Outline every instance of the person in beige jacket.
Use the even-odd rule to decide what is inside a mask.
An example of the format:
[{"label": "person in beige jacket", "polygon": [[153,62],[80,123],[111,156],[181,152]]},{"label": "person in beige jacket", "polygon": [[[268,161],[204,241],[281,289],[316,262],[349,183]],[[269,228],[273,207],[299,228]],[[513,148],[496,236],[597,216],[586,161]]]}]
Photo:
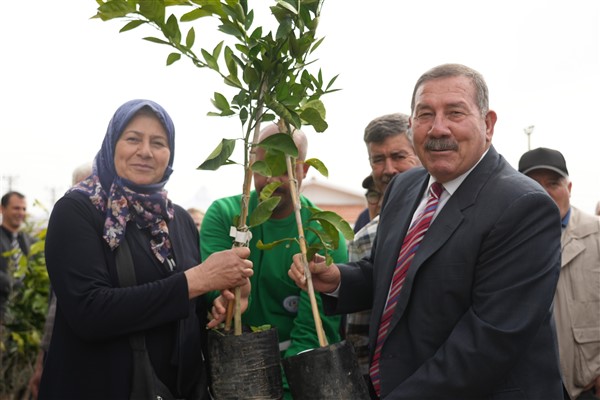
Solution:
[{"label": "person in beige jacket", "polygon": [[562,154],[554,149],[539,148],[524,153],[519,162],[519,171],[540,183],[560,208],[563,229],[561,239],[561,270],[554,302],[554,312],[559,348],[560,362],[565,392],[564,398],[574,400],[600,399],[600,218],[584,212],[570,205],[570,196],[572,184],[569,178],[565,160]]}]

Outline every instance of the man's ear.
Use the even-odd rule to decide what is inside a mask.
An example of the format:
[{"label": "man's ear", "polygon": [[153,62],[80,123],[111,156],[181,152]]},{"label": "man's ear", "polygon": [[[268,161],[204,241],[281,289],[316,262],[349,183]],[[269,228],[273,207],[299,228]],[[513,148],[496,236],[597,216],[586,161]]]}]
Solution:
[{"label": "man's ear", "polygon": [[306,178],[308,170],[309,170],[310,166],[309,164],[303,162],[302,164],[303,178]]}]

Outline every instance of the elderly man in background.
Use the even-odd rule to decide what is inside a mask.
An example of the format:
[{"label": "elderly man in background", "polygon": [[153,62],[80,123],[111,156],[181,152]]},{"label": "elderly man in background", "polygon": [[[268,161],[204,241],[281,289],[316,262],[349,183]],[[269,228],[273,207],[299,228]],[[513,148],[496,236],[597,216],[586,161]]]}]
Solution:
[{"label": "elderly man in background", "polygon": [[[414,152],[413,147],[408,136],[408,115],[400,113],[394,113],[380,116],[372,120],[366,127],[364,133],[364,139],[367,149],[375,188],[383,196],[388,184],[395,175],[413,167],[421,164]],[[358,217],[354,227],[355,234],[374,217],[369,215],[369,208],[365,208]]]},{"label": "elderly man in background", "polygon": [[595,216],[586,213],[571,205],[570,200],[572,186],[564,157],[559,151],[546,148],[538,148],[524,153],[519,162],[519,171],[538,182],[548,193],[559,207],[562,224],[561,246],[562,254],[561,270],[554,302],[554,315],[556,323],[565,400],[600,399],[600,220]]}]

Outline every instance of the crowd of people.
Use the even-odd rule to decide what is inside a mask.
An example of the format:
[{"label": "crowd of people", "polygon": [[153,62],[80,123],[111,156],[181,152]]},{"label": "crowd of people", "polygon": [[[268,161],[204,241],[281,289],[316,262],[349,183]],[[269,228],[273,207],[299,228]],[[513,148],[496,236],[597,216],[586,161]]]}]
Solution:
[{"label": "crowd of people", "polygon": [[[515,168],[505,160],[492,143],[497,117],[490,105],[487,85],[480,73],[462,64],[442,64],[427,71],[415,82],[409,114],[399,113],[377,116],[363,130],[371,172],[362,182],[367,206],[357,218],[354,239],[346,243],[340,234],[337,248],[316,254],[308,263],[327,342],[349,341],[355,350],[358,366],[373,399],[525,399],[588,400],[600,397],[600,218],[570,204],[571,184],[566,160],[559,150],[542,147],[525,152]],[[300,129],[290,134],[298,151],[294,175],[253,173],[254,188],[246,202],[251,213],[258,205],[264,188],[280,199],[267,221],[251,227],[246,246],[232,246],[231,227],[242,206],[243,194],[215,200],[205,211],[173,204],[165,189],[174,163],[175,127],[167,111],[154,101],[137,99],[124,103],[114,113],[93,163],[76,169],[71,188],[53,207],[47,229],[45,256],[52,292],[42,347],[30,385],[33,399],[137,398],[147,394],[137,375],[139,354],[164,392],[178,399],[211,399],[206,352],[207,329],[222,325],[235,287],[240,287],[243,324],[254,326],[270,325],[277,328],[282,359],[319,346],[309,296],[303,256],[297,241],[265,250],[258,245],[298,236],[294,194],[307,174],[308,139]],[[2,197],[0,241],[0,323],[11,292],[20,288],[10,269],[28,252],[33,240],[21,230],[27,213],[25,195],[11,190]],[[308,227],[305,239],[309,245],[319,240],[317,223],[310,220],[310,210],[319,210],[311,200],[300,194],[300,218]],[[277,124],[264,124],[258,138],[261,142],[281,132]],[[265,161],[268,152],[262,146],[255,149],[256,161]],[[292,399],[284,374],[284,398]]]}]

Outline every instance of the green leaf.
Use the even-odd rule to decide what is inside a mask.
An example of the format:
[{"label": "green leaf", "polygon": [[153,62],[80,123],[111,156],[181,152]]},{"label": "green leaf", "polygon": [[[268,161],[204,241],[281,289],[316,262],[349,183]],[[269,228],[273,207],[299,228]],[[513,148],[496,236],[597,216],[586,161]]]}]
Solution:
[{"label": "green leaf", "polygon": [[319,112],[319,113],[324,120],[326,117],[326,110],[324,105],[322,101],[318,99],[307,101],[302,108],[304,109],[311,108]]},{"label": "green leaf", "polygon": [[259,225],[270,219],[273,211],[281,200],[281,197],[275,196],[264,201],[260,202],[250,215],[249,218],[249,227],[254,227]]},{"label": "green leaf", "polygon": [[251,10],[247,13],[246,17],[245,26],[246,31],[249,31],[252,26],[254,19],[254,12],[255,11]]},{"label": "green leaf", "polygon": [[[320,18],[317,16],[316,17],[308,18],[306,21],[306,25],[309,30],[313,32],[316,31],[317,28],[319,23]],[[319,43],[321,42],[320,40]]]},{"label": "green leaf", "polygon": [[166,7],[173,6],[189,6],[189,0],[163,0]]},{"label": "green leaf", "polygon": [[257,244],[256,245],[258,249],[263,250],[270,250],[281,244],[291,242],[296,240],[289,238],[285,238],[287,239],[283,239],[272,242],[266,244],[261,241],[263,240],[258,240]]},{"label": "green leaf", "polygon": [[230,106],[228,100],[221,94],[217,92],[214,92],[214,99],[210,99],[215,107],[221,111],[230,111]]},{"label": "green leaf", "polygon": [[259,197],[261,201],[263,201],[271,197],[276,189],[282,185],[282,182],[271,182],[265,186],[261,191]]},{"label": "green leaf", "polygon": [[253,332],[257,332],[268,331],[270,328],[271,330],[271,325],[267,324],[259,326],[250,326],[251,331]]},{"label": "green leaf", "polygon": [[285,0],[277,0],[277,6],[281,7],[289,11],[294,14],[298,14],[298,10],[291,4],[289,3]]},{"label": "green leaf", "polygon": [[181,58],[181,54],[179,53],[170,53],[167,58],[166,66],[167,64],[167,66],[172,64],[177,61]]},{"label": "green leaf", "polygon": [[206,62],[209,67],[210,68],[218,72],[219,71],[219,67],[216,59],[207,51],[201,48],[201,52]]},{"label": "green leaf", "polygon": [[212,55],[215,60],[218,60],[219,56],[220,56],[223,45],[224,42],[222,40],[221,42],[217,44],[213,50],[213,51]]},{"label": "green leaf", "polygon": [[300,116],[306,123],[312,126],[316,131],[320,133],[325,131],[328,127],[328,125],[319,111],[314,108],[306,108],[301,111]]},{"label": "green leaf", "polygon": [[321,44],[323,42],[324,38],[321,38],[313,44],[312,45],[310,49],[310,53],[314,52]]},{"label": "green leaf", "polygon": [[[330,244],[332,241],[332,236],[324,229],[320,230],[309,226],[305,229],[314,233],[318,237],[318,241],[312,244],[313,248],[318,252],[327,248],[327,247],[331,247]],[[337,241],[339,239],[339,235],[337,231],[331,224],[327,224],[333,229],[333,234]],[[307,257],[309,260],[313,257]]]},{"label": "green leaf", "polygon": [[262,160],[256,160],[252,165],[251,167],[252,171],[259,174],[263,176],[269,177],[273,176],[270,168],[266,162]]},{"label": "green leaf", "polygon": [[333,225],[336,229],[340,231],[346,240],[352,240],[354,237],[354,233],[348,222],[343,219],[342,217],[335,213],[330,211],[321,211],[312,215],[309,220],[314,220],[320,222],[325,221]]},{"label": "green leaf", "polygon": [[195,40],[195,31],[193,27],[191,28],[190,28],[186,36],[186,47],[189,48],[193,47]]},{"label": "green leaf", "polygon": [[244,11],[238,1],[233,2],[228,0],[227,4],[223,4],[223,10],[232,20],[237,21],[243,21],[244,19]]},{"label": "green leaf", "polygon": [[226,46],[224,52],[224,58],[226,66],[231,75],[237,77],[238,67],[238,65],[234,56],[233,52],[230,47]]},{"label": "green leaf", "polygon": [[219,144],[207,158],[197,169],[206,170],[217,170],[220,166],[230,164],[234,164],[229,159],[235,148],[235,140],[229,139],[222,139],[221,143]]},{"label": "green leaf", "polygon": [[181,34],[178,23],[177,19],[174,15],[170,15],[168,19],[167,18],[167,23],[163,27],[163,33],[166,37],[170,39],[175,43],[179,44],[181,41]]},{"label": "green leaf", "polygon": [[291,56],[300,60],[301,56],[299,52],[298,44],[295,36],[292,31],[288,38],[289,50]]},{"label": "green leaf", "polygon": [[324,163],[318,159],[316,158],[312,158],[305,160],[304,163],[309,165],[317,170],[322,176],[327,177],[328,177],[328,170]]},{"label": "green leaf", "polygon": [[319,225],[320,223],[321,228],[325,234],[324,237],[329,238],[323,241],[325,249],[337,249],[339,245],[339,239],[340,239],[338,231],[334,225],[325,220],[319,220]]},{"label": "green leaf", "polygon": [[128,23],[119,31],[120,33],[128,31],[133,29],[145,23],[145,21],[141,20],[135,20]]},{"label": "green leaf", "polygon": [[265,99],[265,103],[269,109],[270,109],[274,112],[282,119],[288,124],[292,124],[295,128],[300,129],[302,123],[298,120],[299,116],[287,109],[284,105],[277,101],[271,98]]},{"label": "green leaf", "polygon": [[[315,254],[320,253],[325,249],[321,242],[315,242],[307,248],[307,257],[308,261],[313,259]],[[314,232],[316,230],[308,229]],[[324,251],[325,255],[326,254],[328,252]],[[332,262],[328,262],[327,265],[328,265]],[[316,231],[319,232],[321,231]]]},{"label": "green leaf", "polygon": [[213,15],[214,14],[210,11],[202,8],[197,8],[192,11],[188,12],[181,16],[180,21],[183,22],[188,22],[193,21],[200,18]]},{"label": "green leaf", "polygon": [[247,121],[249,116],[248,111],[246,107],[244,107],[240,109],[239,113],[239,117],[242,124],[243,125],[245,125]]},{"label": "green leaf", "polygon": [[43,252],[45,249],[45,241],[40,241],[35,242],[31,244],[28,256],[29,259],[33,256]]},{"label": "green leaf", "polygon": [[330,88],[334,83],[337,79],[339,75],[337,75],[333,77],[328,84],[326,88],[326,90],[329,90]]},{"label": "green leaf", "polygon": [[287,165],[285,155],[283,152],[273,149],[268,151],[265,155],[265,160],[271,172],[271,176],[276,177],[282,176],[287,174]]},{"label": "green leaf", "polygon": [[260,81],[259,75],[260,77],[260,75],[254,67],[253,69],[251,65],[249,65],[244,68],[243,74],[243,78],[245,83],[249,84],[253,82],[257,82]]},{"label": "green leaf", "polygon": [[104,21],[112,19],[124,17],[129,14],[136,12],[135,4],[125,0],[110,0],[103,4],[98,7],[98,11],[94,18],[99,18]]},{"label": "green leaf", "polygon": [[242,84],[237,77],[238,76],[231,75],[224,77],[224,82],[228,85],[239,89],[243,89],[243,85]]},{"label": "green leaf", "polygon": [[298,150],[290,134],[284,133],[277,133],[269,136],[256,145],[259,147],[265,149],[268,151],[276,150],[296,158],[298,157]]},{"label": "green leaf", "polygon": [[288,17],[289,18],[285,18],[281,21],[276,33],[276,40],[280,40],[288,37],[288,36],[293,29],[293,23],[292,19]]},{"label": "green leaf", "polygon": [[151,42],[160,44],[169,45],[170,47],[170,43],[164,40],[154,37],[144,37],[143,39]]},{"label": "green leaf", "polygon": [[163,26],[165,15],[165,6],[163,1],[159,0],[139,0],[138,3],[140,7],[139,11],[143,16],[152,21],[157,23],[159,26]]},{"label": "green leaf", "polygon": [[228,21],[221,21],[224,23],[218,27],[218,31],[219,30],[226,34],[231,35],[242,40],[243,40],[244,32],[240,30],[238,26]]}]

